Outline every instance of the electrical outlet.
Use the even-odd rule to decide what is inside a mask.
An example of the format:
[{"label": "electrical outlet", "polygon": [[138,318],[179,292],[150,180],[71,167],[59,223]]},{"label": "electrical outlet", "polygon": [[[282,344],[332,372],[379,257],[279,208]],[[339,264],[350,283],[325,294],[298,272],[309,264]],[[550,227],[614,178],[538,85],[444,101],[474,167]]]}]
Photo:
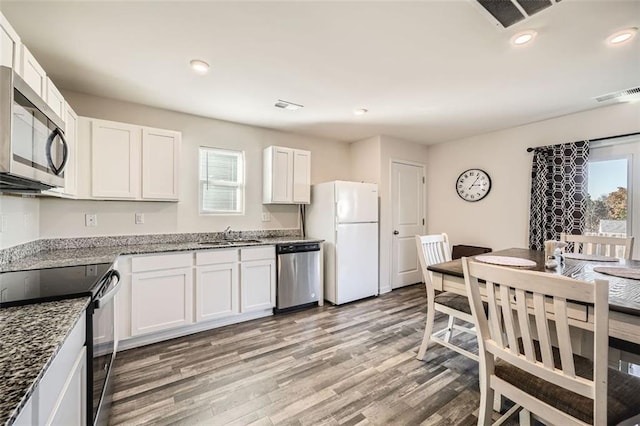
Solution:
[{"label": "electrical outlet", "polygon": [[135,224],[144,224],[144,214],[142,213],[135,213]]},{"label": "electrical outlet", "polygon": [[0,218],[0,233],[3,232],[8,229],[8,220],[6,215],[1,215]]},{"label": "electrical outlet", "polygon": [[97,215],[95,214],[85,214],[85,226],[88,227],[96,227],[97,225]]},{"label": "electrical outlet", "polygon": [[271,216],[270,212],[262,212],[262,222],[267,222],[271,221]]}]

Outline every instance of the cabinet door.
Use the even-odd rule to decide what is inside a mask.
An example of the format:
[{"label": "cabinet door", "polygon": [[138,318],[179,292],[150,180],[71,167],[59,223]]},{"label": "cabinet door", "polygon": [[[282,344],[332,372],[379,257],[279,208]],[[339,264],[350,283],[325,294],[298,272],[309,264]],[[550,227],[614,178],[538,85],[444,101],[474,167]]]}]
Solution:
[{"label": "cabinet door", "polygon": [[92,196],[97,198],[130,199],[137,198],[140,191],[140,160],[141,128],[137,126],[100,120],[92,120],[91,155]]},{"label": "cabinet door", "polygon": [[135,336],[169,329],[193,323],[193,268],[180,268],[176,269],[132,274],[131,291],[131,335]]},{"label": "cabinet door", "polygon": [[308,151],[298,150],[294,150],[293,157],[293,203],[310,203],[310,159],[311,153]]},{"label": "cabinet door", "polygon": [[60,92],[48,76],[46,79],[46,95],[45,100],[51,109],[64,121],[65,119],[65,102],[64,98]]},{"label": "cabinet door", "polygon": [[30,52],[25,45],[22,45],[21,50],[22,50],[21,65],[22,77],[25,81],[40,97],[44,99],[46,94],[46,74],[44,70],[36,60],[34,56]]},{"label": "cabinet door", "polygon": [[263,260],[257,261],[241,262],[241,312],[249,312],[259,310],[269,309],[275,306],[275,281],[276,277],[274,260]]},{"label": "cabinet door", "polygon": [[181,137],[179,132],[158,129],[144,128],[142,138],[142,198],[146,199],[161,200],[178,200],[179,184],[178,176],[179,172],[179,160]]},{"label": "cabinet door", "polygon": [[86,347],[83,347],[77,358],[60,394],[58,399],[49,419],[46,424],[72,426],[80,426],[86,424],[86,397],[87,393],[86,370]]},{"label": "cabinet door", "polygon": [[0,12],[0,65],[12,68],[19,74],[21,74],[19,65],[20,39],[18,35],[3,15]]},{"label": "cabinet door", "polygon": [[272,147],[271,168],[271,176],[269,177],[271,181],[271,193],[270,202],[275,203],[292,203],[293,165],[293,150],[281,147]]},{"label": "cabinet door", "polygon": [[239,294],[238,263],[227,263],[208,266],[198,267],[196,274],[196,322],[230,316],[239,313]]}]

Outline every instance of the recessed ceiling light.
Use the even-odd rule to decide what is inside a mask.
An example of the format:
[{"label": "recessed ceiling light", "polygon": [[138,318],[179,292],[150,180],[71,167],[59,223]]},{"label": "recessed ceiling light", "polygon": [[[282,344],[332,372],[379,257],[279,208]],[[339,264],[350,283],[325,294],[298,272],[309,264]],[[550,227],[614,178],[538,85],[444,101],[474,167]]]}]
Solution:
[{"label": "recessed ceiling light", "polygon": [[190,65],[195,72],[199,74],[206,74],[209,68],[209,64],[204,61],[195,59],[190,61]]},{"label": "recessed ceiling light", "polygon": [[368,111],[369,110],[363,108],[361,109],[357,109],[353,111],[354,115],[363,115],[367,113]]},{"label": "recessed ceiling light", "polygon": [[617,32],[609,36],[607,40],[609,44],[613,45],[617,45],[628,41],[632,39],[636,34],[639,28],[629,28],[624,30]]},{"label": "recessed ceiling light", "polygon": [[304,107],[303,105],[293,103],[288,101],[282,100],[279,99],[274,105],[275,107],[288,110],[298,110]]},{"label": "recessed ceiling light", "polygon": [[511,39],[511,43],[517,46],[523,45],[533,40],[537,34],[537,32],[533,30],[528,30],[515,34]]}]

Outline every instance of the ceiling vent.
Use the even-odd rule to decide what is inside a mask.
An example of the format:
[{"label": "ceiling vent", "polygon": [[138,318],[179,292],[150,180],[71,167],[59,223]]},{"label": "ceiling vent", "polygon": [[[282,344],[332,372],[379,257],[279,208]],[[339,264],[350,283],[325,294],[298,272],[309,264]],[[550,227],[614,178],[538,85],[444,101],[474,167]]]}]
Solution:
[{"label": "ceiling vent", "polygon": [[549,8],[562,0],[472,0],[472,3],[478,4],[480,10],[484,11],[484,13],[498,28],[507,28],[515,24],[526,20],[533,15],[543,10]]},{"label": "ceiling vent", "polygon": [[603,95],[595,98],[597,102],[604,102],[616,99],[624,98],[636,95],[640,95],[640,87],[633,88],[624,90]]},{"label": "ceiling vent", "polygon": [[297,110],[303,108],[303,105],[293,103],[288,101],[282,100],[279,99],[274,105],[275,107],[288,110]]}]

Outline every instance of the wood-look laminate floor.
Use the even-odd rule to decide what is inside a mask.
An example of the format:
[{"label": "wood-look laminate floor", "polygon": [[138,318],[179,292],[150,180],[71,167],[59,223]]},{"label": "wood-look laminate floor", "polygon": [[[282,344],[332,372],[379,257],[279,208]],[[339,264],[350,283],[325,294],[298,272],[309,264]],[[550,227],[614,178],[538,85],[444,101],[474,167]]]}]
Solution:
[{"label": "wood-look laminate floor", "polygon": [[[431,345],[423,362],[415,359],[424,329],[426,304],[424,286],[418,284],[377,297],[337,307],[327,306],[237,324],[119,353],[114,371],[115,392],[111,415],[112,424],[301,425],[415,425],[476,425],[479,401],[478,367],[475,362],[439,345]],[[477,352],[476,340],[463,334],[464,344]],[[436,325],[444,325],[444,316],[436,315]]]}]

